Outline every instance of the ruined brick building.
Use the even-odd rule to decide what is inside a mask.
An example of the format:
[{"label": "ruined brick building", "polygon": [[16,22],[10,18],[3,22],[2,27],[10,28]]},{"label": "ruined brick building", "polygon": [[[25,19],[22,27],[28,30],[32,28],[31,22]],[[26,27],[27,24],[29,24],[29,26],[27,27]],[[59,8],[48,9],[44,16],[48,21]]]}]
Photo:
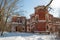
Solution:
[{"label": "ruined brick building", "polygon": [[[26,19],[26,17],[21,16],[17,17],[19,16],[13,16],[12,19],[12,26],[11,24],[12,28],[11,30],[13,31],[26,32],[24,31],[29,32],[50,32],[51,33],[58,32],[58,30],[60,27],[60,18],[57,18],[50,14],[48,10],[48,8],[44,9],[45,6],[38,6],[34,8],[35,10],[34,14],[32,14],[30,15],[30,19]],[[13,28],[13,26],[14,26],[14,27]]]},{"label": "ruined brick building", "polygon": [[14,16],[12,17],[11,26],[11,31],[16,32],[16,31],[23,32],[21,31],[25,32],[25,28],[26,22],[26,18],[22,16]]}]

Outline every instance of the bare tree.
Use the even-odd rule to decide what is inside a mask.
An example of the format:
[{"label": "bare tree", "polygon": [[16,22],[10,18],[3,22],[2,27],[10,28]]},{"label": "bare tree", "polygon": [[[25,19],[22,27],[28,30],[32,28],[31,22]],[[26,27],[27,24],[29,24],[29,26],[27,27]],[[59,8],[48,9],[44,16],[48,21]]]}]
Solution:
[{"label": "bare tree", "polygon": [[16,9],[17,5],[17,2],[20,0],[0,0],[0,27],[1,31],[0,29],[1,33],[1,37],[2,36],[4,31],[6,27],[7,22],[9,17],[15,13],[17,12],[14,12],[18,9]]}]

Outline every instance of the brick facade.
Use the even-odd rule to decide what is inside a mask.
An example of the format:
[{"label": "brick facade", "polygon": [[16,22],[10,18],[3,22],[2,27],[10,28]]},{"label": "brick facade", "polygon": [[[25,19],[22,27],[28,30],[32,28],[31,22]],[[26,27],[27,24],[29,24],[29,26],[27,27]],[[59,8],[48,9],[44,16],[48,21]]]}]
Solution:
[{"label": "brick facade", "polygon": [[25,31],[26,25],[26,18],[22,16],[13,16],[12,19],[12,25],[11,23],[12,29],[10,30],[15,31]]},{"label": "brick facade", "polygon": [[47,25],[46,18],[46,14],[48,14],[48,10],[43,8],[45,7],[43,6],[37,6],[39,7],[35,7],[35,18],[38,19],[36,25],[37,23],[36,27],[38,28],[35,30],[39,32],[40,31],[46,31],[46,26],[47,28],[46,23]]},{"label": "brick facade", "polygon": [[[21,33],[21,31],[34,32],[49,32],[53,33],[54,32],[58,32],[58,29],[60,29],[60,18],[57,18],[50,14],[49,15],[48,8],[44,9],[45,6],[37,6],[39,7],[35,7],[35,13],[30,15],[30,19],[25,19],[27,18],[20,16],[22,17],[15,17],[17,16],[12,17],[12,29],[15,29],[11,31],[20,31]],[[14,27],[13,28],[13,26],[14,26]]]},{"label": "brick facade", "polygon": [[53,32],[58,32],[60,28],[60,18],[58,18],[54,17],[53,20],[53,25],[52,29],[53,27]]}]

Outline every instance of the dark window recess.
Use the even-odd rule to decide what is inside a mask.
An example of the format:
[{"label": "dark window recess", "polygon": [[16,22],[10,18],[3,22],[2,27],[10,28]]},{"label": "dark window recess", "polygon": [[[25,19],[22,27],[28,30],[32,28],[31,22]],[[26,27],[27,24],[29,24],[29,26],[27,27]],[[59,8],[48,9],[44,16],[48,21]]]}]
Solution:
[{"label": "dark window recess", "polygon": [[24,28],[23,29],[24,31]]},{"label": "dark window recess", "polygon": [[22,23],[22,20],[20,20],[20,23]]},{"label": "dark window recess", "polygon": [[48,30],[48,25],[47,28]]},{"label": "dark window recess", "polygon": [[0,20],[1,22],[1,17]]},{"label": "dark window recess", "polygon": [[29,30],[30,32],[30,29]]}]

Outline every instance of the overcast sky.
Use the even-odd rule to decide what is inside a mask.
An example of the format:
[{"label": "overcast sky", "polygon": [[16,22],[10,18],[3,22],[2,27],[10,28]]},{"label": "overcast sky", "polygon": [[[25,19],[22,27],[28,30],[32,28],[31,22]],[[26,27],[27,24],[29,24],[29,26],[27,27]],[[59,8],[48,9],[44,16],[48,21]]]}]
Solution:
[{"label": "overcast sky", "polygon": [[[23,12],[22,16],[24,14],[27,18],[31,17],[29,15],[35,12],[34,10],[34,6],[35,7],[43,5],[47,5],[50,1],[51,0],[22,0],[22,2],[18,2],[20,3],[18,4],[23,6],[22,9],[26,11],[24,12]],[[53,0],[52,4],[50,5],[54,10],[51,11],[53,12],[49,12],[56,17],[60,16],[59,15],[60,9],[60,0]]]}]

